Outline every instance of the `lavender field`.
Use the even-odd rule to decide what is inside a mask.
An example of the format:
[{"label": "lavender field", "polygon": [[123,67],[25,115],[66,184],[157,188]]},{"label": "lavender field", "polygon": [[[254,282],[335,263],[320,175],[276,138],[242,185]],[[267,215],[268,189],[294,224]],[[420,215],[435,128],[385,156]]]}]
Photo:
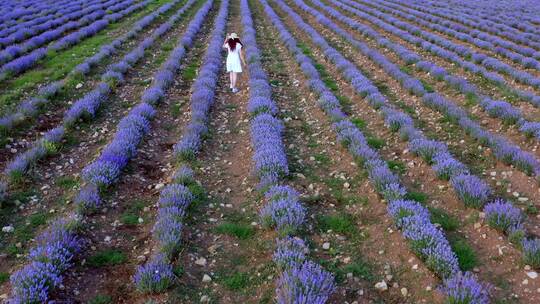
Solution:
[{"label": "lavender field", "polygon": [[[472,304],[540,303],[540,1],[343,0],[5,0],[0,7],[0,303],[269,303],[292,304],[333,303],[427,303]],[[229,33],[238,33],[247,63],[239,77],[239,93],[230,92],[223,42]]]}]

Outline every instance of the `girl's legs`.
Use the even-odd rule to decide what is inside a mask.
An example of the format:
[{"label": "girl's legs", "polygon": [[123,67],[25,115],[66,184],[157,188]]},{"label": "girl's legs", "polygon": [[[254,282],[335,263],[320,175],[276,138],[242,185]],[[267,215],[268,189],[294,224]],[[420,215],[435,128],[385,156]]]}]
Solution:
[{"label": "girl's legs", "polygon": [[233,76],[234,72],[230,72],[229,75],[230,73],[230,89],[233,89],[234,87],[233,82],[234,84]]},{"label": "girl's legs", "polygon": [[237,74],[236,72],[232,72],[231,75],[231,82],[233,90],[235,87],[236,89]]}]

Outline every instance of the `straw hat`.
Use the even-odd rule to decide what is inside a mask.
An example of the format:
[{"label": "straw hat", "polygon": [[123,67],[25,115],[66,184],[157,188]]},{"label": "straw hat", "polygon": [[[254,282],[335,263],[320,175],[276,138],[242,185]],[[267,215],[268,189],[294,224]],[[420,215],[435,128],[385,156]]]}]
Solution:
[{"label": "straw hat", "polygon": [[237,39],[238,37],[239,36],[235,33],[231,33],[229,37],[229,38],[233,39]]}]

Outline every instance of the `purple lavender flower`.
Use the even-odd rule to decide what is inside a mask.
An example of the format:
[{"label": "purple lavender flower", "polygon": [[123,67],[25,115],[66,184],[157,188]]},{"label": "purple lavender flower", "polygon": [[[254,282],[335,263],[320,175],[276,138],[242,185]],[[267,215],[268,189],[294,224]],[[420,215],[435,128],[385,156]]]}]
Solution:
[{"label": "purple lavender flower", "polygon": [[524,217],[520,209],[514,206],[510,203],[500,199],[498,199],[493,202],[488,204],[484,207],[484,211],[486,215],[486,219],[489,225],[494,228],[506,233],[510,232],[510,228],[522,226],[521,225],[524,219]]},{"label": "purple lavender flower", "polygon": [[160,208],[170,206],[174,207],[178,207],[182,209],[186,209],[190,205],[193,200],[193,195],[188,188],[182,185],[178,184],[172,184],[167,186],[161,191],[159,200],[158,201]]},{"label": "purple lavender flower", "polygon": [[387,202],[390,202],[401,199],[405,196],[407,192],[406,188],[402,186],[398,183],[393,183],[385,186],[385,187],[382,191],[383,196]]},{"label": "purple lavender flower", "polygon": [[332,274],[324,270],[318,265],[310,261],[295,265],[282,273],[277,282],[277,301],[279,304],[300,303],[321,304],[325,303],[330,295],[334,292],[335,288],[334,278]]},{"label": "purple lavender flower", "polygon": [[488,185],[477,177],[473,175],[465,174],[460,174],[462,175],[454,176],[451,180],[451,182],[455,191],[457,195],[464,204],[469,207],[477,208],[481,208],[487,201],[491,195],[491,191]]},{"label": "purple lavender flower", "polygon": [[147,293],[156,293],[164,291],[171,286],[175,279],[172,267],[168,262],[166,257],[162,254],[156,254],[146,265],[140,266],[137,269],[134,279],[135,284],[140,292]]},{"label": "purple lavender flower", "polygon": [[146,89],[141,98],[142,103],[147,103],[153,105],[157,104],[164,96],[164,93],[162,88],[155,86],[149,87],[151,88]]},{"label": "purple lavender flower", "polygon": [[450,180],[454,176],[464,174],[469,172],[466,166],[454,158],[448,153],[443,152],[436,155],[433,159],[434,164],[432,167],[436,172],[438,177],[444,180]]},{"label": "purple lavender flower", "polygon": [[397,227],[402,228],[405,222],[404,221],[405,218],[413,216],[417,216],[425,218],[429,218],[430,216],[429,211],[423,206],[419,203],[415,201],[407,200],[394,200],[389,203],[387,208],[389,213],[393,218]]},{"label": "purple lavender flower", "polygon": [[61,283],[61,279],[56,268],[52,264],[39,262],[33,262],[14,273],[10,279],[14,296],[13,303],[41,303],[46,302],[50,291]]},{"label": "purple lavender flower", "polygon": [[383,164],[385,165],[377,166],[369,170],[369,175],[370,179],[374,185],[378,192],[382,193],[390,184],[399,184],[399,180],[397,176],[391,171],[385,163]]},{"label": "purple lavender flower", "polygon": [[426,265],[440,276],[444,278],[448,277],[459,270],[458,260],[450,245],[441,230],[431,223],[429,218],[422,215],[415,215],[406,217],[402,219],[403,235],[409,242],[412,251],[421,257],[426,263]]},{"label": "purple lavender flower", "polygon": [[177,169],[173,175],[172,179],[174,183],[186,185],[194,182],[194,173],[193,171],[190,167],[186,165],[182,165],[179,169]]},{"label": "purple lavender flower", "polygon": [[405,126],[412,126],[413,122],[411,118],[407,115],[401,112],[391,109],[387,108],[389,109],[384,112],[385,116],[385,124],[390,127],[390,128],[392,132],[396,132],[401,128]]},{"label": "purple lavender flower", "polygon": [[180,220],[173,214],[164,214],[164,216],[159,217],[153,227],[152,231],[153,237],[159,244],[160,250],[164,253],[170,258],[177,250],[181,242],[182,235],[183,225]]},{"label": "purple lavender flower", "polygon": [[524,263],[533,267],[533,268],[537,268],[540,267],[540,239],[534,238],[536,239],[524,239],[522,242],[522,248],[523,254],[522,258]]},{"label": "purple lavender flower", "polygon": [[87,182],[95,185],[99,187],[106,187],[112,184],[120,174],[121,169],[118,164],[113,162],[107,161],[100,161],[98,160],[85,167],[82,172],[82,178]]},{"label": "purple lavender flower", "polygon": [[468,272],[463,273],[459,271],[445,281],[441,291],[447,296],[448,303],[473,304],[490,304],[490,298],[489,293],[492,288],[488,285],[479,283],[476,278],[472,273]]},{"label": "purple lavender flower", "polygon": [[420,156],[427,162],[430,164],[433,163],[433,158],[437,155],[441,153],[447,153],[447,148],[445,144],[441,142],[433,140],[430,140],[422,138],[418,138],[410,141],[409,146],[410,150],[414,153]]},{"label": "purple lavender flower", "polygon": [[265,227],[270,227],[275,226],[281,235],[289,235],[295,232],[303,223],[305,216],[305,210],[301,204],[296,200],[289,198],[283,198],[281,199],[276,199],[269,202],[260,212],[261,221]]},{"label": "purple lavender flower", "polygon": [[288,236],[282,239],[277,239],[277,246],[276,250],[273,255],[273,260],[282,271],[284,271],[290,268],[305,262],[307,258],[306,256],[309,251],[303,240],[297,237]]},{"label": "purple lavender flower", "polygon": [[277,200],[282,199],[288,199],[297,201],[299,198],[299,193],[291,187],[289,186],[278,185],[274,185],[267,190],[265,194],[265,198],[269,201]]},{"label": "purple lavender flower", "polygon": [[97,186],[90,184],[83,187],[79,192],[73,202],[78,206],[80,212],[84,214],[95,212],[101,205],[101,200]]},{"label": "purple lavender flower", "polygon": [[262,97],[254,97],[249,100],[248,108],[248,112],[254,116],[264,112],[273,115],[277,114],[278,110],[276,105],[275,104],[270,98]]}]

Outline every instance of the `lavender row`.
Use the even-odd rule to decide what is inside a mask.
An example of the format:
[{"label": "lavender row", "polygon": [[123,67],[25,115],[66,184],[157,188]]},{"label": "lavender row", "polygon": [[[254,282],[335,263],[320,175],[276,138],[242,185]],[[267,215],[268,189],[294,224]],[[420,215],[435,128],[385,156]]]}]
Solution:
[{"label": "lavender row", "polygon": [[[494,192],[486,183],[476,176],[472,175],[466,165],[458,161],[449,153],[448,148],[443,142],[427,139],[423,133],[414,127],[413,120],[407,115],[389,104],[385,98],[380,99],[380,93],[373,83],[363,76],[355,78],[346,75],[352,72],[346,71],[357,68],[345,68],[353,64],[331,48],[315,30],[308,25],[304,23],[302,29],[310,34],[316,42],[325,52],[325,56],[332,60],[353,85],[358,94],[362,96],[369,94],[367,98],[373,107],[380,110],[384,117],[386,125],[394,132],[399,132],[403,140],[409,141],[409,150],[425,159],[432,167],[439,178],[443,180],[449,180],[459,199],[465,206],[484,210],[489,225],[508,235],[510,240],[523,250],[523,260],[535,267],[540,267],[540,246],[524,246],[532,242],[540,244],[537,239],[527,239],[523,224],[525,218],[520,209],[500,198],[494,197]],[[327,17],[305,5],[301,0],[294,0],[300,7],[316,17],[318,21],[325,25],[329,28],[339,30]],[[363,45],[363,52],[376,54],[376,52]],[[399,188],[395,187],[388,193],[392,196],[399,192]],[[294,13],[293,17],[298,21],[301,17]],[[282,5],[289,12],[293,12],[289,8]]]},{"label": "lavender row", "polygon": [[35,0],[33,1],[26,1],[23,3],[20,2],[16,4],[5,1],[1,3],[0,12],[0,28],[5,28],[16,25],[18,20],[26,21],[31,20],[39,16],[41,12],[51,6],[53,1],[41,1]]},{"label": "lavender row", "polygon": [[[79,192],[75,200],[78,208],[76,222],[80,223],[83,217],[101,204],[100,191],[115,182],[119,176],[122,168],[126,166],[130,158],[134,156],[137,151],[137,146],[150,128],[150,120],[155,114],[154,107],[163,96],[165,89],[171,84],[157,81],[155,77],[154,85],[145,91],[138,106],[134,107],[119,123],[112,142],[107,145],[97,160],[83,168],[82,177],[85,183]],[[12,275],[11,279],[15,303],[40,303],[46,301],[50,292],[56,287],[60,285],[62,280],[62,274],[71,264],[63,263],[58,267],[55,259],[51,259],[47,257],[65,256],[66,248],[71,248],[64,243],[44,253],[47,259],[44,259],[45,270],[34,271],[33,263],[26,266]],[[180,69],[180,62],[186,52],[186,48],[192,45],[195,36],[201,27],[213,4],[213,0],[209,0],[204,4],[191,21],[179,43],[158,73],[170,73],[174,74]],[[61,231],[61,236],[67,233],[71,239],[77,239],[77,234],[65,229]],[[161,91],[160,98],[148,100],[150,95],[155,96],[152,89],[157,89]],[[42,279],[44,271],[48,274],[47,280]]]},{"label": "lavender row", "polygon": [[[270,6],[264,0],[265,11],[278,30],[283,41],[296,60],[307,79],[308,86],[319,98],[319,105],[332,121],[339,142],[346,146],[352,155],[362,163],[369,174],[369,178],[376,189],[388,202],[388,212],[399,228],[403,230],[403,235],[410,243],[413,250],[426,264],[432,270],[444,280],[442,291],[446,294],[448,302],[456,303],[460,300],[469,298],[470,303],[489,303],[489,294],[482,284],[478,283],[471,273],[462,273],[459,269],[457,258],[443,232],[431,223],[429,211],[417,202],[404,200],[406,189],[400,184],[399,179],[389,168],[387,164],[380,156],[377,151],[370,148],[363,134],[348,118],[346,114],[342,112],[339,101],[325,85],[311,59],[304,55],[297,42],[280,20]],[[350,81],[359,85],[370,85],[369,81],[351,64],[340,68]],[[310,27],[302,21],[301,17],[293,12],[292,19],[301,28]],[[335,58],[341,56],[327,44],[324,49],[325,55],[331,55]],[[288,13],[292,12],[282,1],[277,4]],[[321,36],[311,35],[312,38],[322,43],[327,43]],[[374,98],[385,98],[380,95]]]},{"label": "lavender row", "polygon": [[[144,0],[146,1],[139,2],[117,13],[109,15],[105,19],[96,21],[89,25],[82,28],[77,31],[65,36],[61,39],[47,47],[42,47],[37,49],[26,55],[17,58],[4,65],[0,69],[0,80],[4,80],[8,78],[19,74],[33,67],[51,51],[62,50],[78,43],[84,39],[92,36],[108,26],[112,22],[114,22],[131,13],[136,10],[140,9],[151,3],[151,0]],[[126,2],[134,2],[133,0],[129,0]]]},{"label": "lavender row", "polygon": [[[539,33],[534,26],[527,25],[523,15],[519,18],[513,18],[510,20],[496,19],[492,19],[490,14],[478,14],[478,10],[472,10],[465,8],[461,8],[462,4],[452,6],[451,9],[439,7],[429,7],[433,4],[425,1],[420,5],[413,2],[407,3],[409,6],[415,4],[413,8],[452,20],[480,30],[488,32],[492,34],[504,36],[506,38],[511,39],[517,43],[527,45],[533,47],[540,47],[538,35]],[[473,13],[476,15],[471,15]]]},{"label": "lavender row", "polygon": [[[152,230],[153,238],[159,246],[149,262],[138,267],[134,278],[135,284],[140,292],[147,293],[157,293],[166,290],[173,282],[175,278],[171,262],[180,247],[184,218],[188,207],[195,197],[189,188],[195,183],[193,170],[187,165],[181,165],[172,177],[172,182],[161,191],[158,203],[158,209],[156,221]],[[197,154],[201,147],[201,137],[200,128],[206,130],[206,124],[208,120],[208,112],[214,101],[214,93],[222,66],[221,44],[223,40],[228,12],[229,0],[222,0],[209,44],[197,79],[192,86],[191,106],[192,110],[192,120],[184,132],[182,140],[173,148],[174,154],[178,155],[177,146],[189,137],[198,143],[190,146],[189,154],[193,156]]]},{"label": "lavender row", "polygon": [[[379,66],[393,78],[397,80],[404,89],[417,96],[421,97],[422,102],[428,106],[443,113],[455,123],[462,127],[468,134],[480,142],[490,147],[495,157],[507,164],[511,164],[527,174],[537,176],[540,174],[540,162],[530,153],[523,151],[517,146],[502,137],[485,130],[477,123],[468,117],[467,112],[462,109],[451,101],[436,93],[428,93],[421,82],[417,79],[401,71],[399,67],[377,51],[370,48],[364,43],[356,40],[348,33],[339,27],[327,18],[321,15],[325,22],[324,24],[344,38],[363,54],[368,57]],[[401,46],[401,57],[405,56],[409,59],[411,63],[417,61],[418,56]],[[445,80],[456,81],[455,86],[460,86],[459,78],[448,75]],[[330,11],[330,7],[326,6],[317,0],[311,1],[318,6]],[[392,43],[385,39],[380,39],[376,41],[392,48]],[[304,5],[298,4],[303,8],[316,12],[318,12]],[[371,28],[367,28],[364,32],[368,32]],[[304,3],[299,1],[294,0],[297,3]]]},{"label": "lavender row", "polygon": [[155,30],[152,35],[144,40],[121,60],[110,65],[102,75],[102,81],[97,84],[95,88],[73,103],[73,105],[65,112],[62,124],[49,132],[54,134],[54,136],[47,136],[48,132],[42,139],[38,139],[29,150],[15,157],[5,168],[4,173],[8,178],[15,181],[25,175],[30,166],[51,153],[55,153],[65,135],[65,130],[69,130],[74,127],[77,121],[81,119],[89,120],[94,118],[101,105],[107,100],[113,89],[117,87],[123,80],[123,75],[141,59],[144,57],[145,50],[150,47],[161,37],[166,33],[173,28],[174,24],[179,21],[181,17],[189,7],[191,7],[196,0],[189,0],[186,4],[175,13],[170,19]]},{"label": "lavender row", "polygon": [[86,186],[80,192],[76,201],[83,212],[91,212],[100,206],[100,190],[107,188],[116,182],[130,159],[136,155],[138,146],[144,135],[150,131],[150,121],[155,115],[155,108],[164,97],[166,89],[172,84],[174,76],[179,70],[181,61],[184,57],[188,48],[192,46],[195,36],[199,31],[213,5],[213,0],[208,0],[199,10],[186,29],[178,44],[162,67],[154,75],[152,85],[143,92],[140,104],[133,108],[119,123],[112,141],[103,149],[98,158],[84,168],[81,175]]},{"label": "lavender row", "polygon": [[261,189],[269,189],[264,192],[266,204],[260,211],[261,221],[266,228],[274,228],[278,231],[277,247],[274,253],[273,258],[279,269],[280,273],[277,281],[276,292],[277,302],[281,304],[294,303],[325,303],[335,290],[334,276],[319,265],[308,259],[308,248],[301,239],[293,236],[305,222],[305,209],[299,201],[299,194],[289,186],[279,185],[288,171],[288,164],[282,139],[282,135],[284,127],[282,121],[275,117],[277,113],[277,106],[272,99],[272,92],[267,75],[262,66],[261,59],[261,54],[257,46],[256,36],[253,21],[247,0],[241,0],[240,4],[241,14],[241,20],[248,64],[250,92],[248,110],[252,115],[250,128],[251,140],[254,152],[253,157],[254,168],[259,178]]},{"label": "lavender row", "polygon": [[[462,93],[474,97],[479,101],[479,105],[491,116],[501,118],[505,123],[517,124],[521,131],[528,136],[535,137],[540,140],[540,123],[527,121],[520,111],[507,102],[499,100],[495,101],[488,97],[480,93],[476,86],[470,83],[464,78],[451,75],[443,68],[431,62],[426,61],[422,61],[420,56],[414,52],[400,45],[393,43],[380,35],[370,27],[359,23],[343,15],[336,10],[322,4],[318,0],[314,0],[313,3],[320,7],[329,14],[345,23],[352,28],[362,32],[364,35],[374,39],[377,43],[390,49],[394,52],[404,61],[408,64],[413,64],[417,69],[428,73],[439,81],[444,81],[450,86],[458,90]],[[398,68],[373,50],[369,49],[366,45],[354,40],[350,34],[339,28],[323,15],[318,15],[330,27],[355,45],[364,54],[387,69],[384,69],[393,76]],[[467,117],[467,113],[456,106],[451,109],[452,115],[448,115],[458,121],[461,117]],[[520,166],[527,174],[533,174],[534,165],[530,164]],[[407,76],[402,72],[398,72],[402,74],[400,82],[407,83]],[[302,4],[302,8],[313,14],[316,11]],[[443,98],[439,95],[429,95],[431,99],[438,99]],[[525,157],[530,158],[533,156],[517,156],[517,160]],[[419,87],[412,91],[422,92],[422,88]],[[512,162],[512,158],[510,158],[507,162]]]},{"label": "lavender row", "polygon": [[49,225],[49,227],[36,238],[36,244],[30,251],[28,257],[29,263],[12,275],[10,279],[12,288],[13,297],[9,303],[18,304],[46,303],[49,298],[49,294],[56,288],[62,284],[62,273],[73,265],[73,261],[77,254],[81,252],[84,245],[83,240],[77,236],[78,227],[80,223],[80,219],[74,216],[55,221]]},{"label": "lavender row", "polygon": [[[4,42],[5,49],[0,52],[0,64],[3,65],[27,53],[61,37],[66,33],[90,24],[96,20],[103,19],[107,14],[105,9],[115,12],[126,8],[134,3],[134,1],[111,0],[107,2],[96,6],[94,10],[85,15],[82,15],[78,21],[70,21],[63,16],[57,18],[59,26],[60,27],[48,30],[38,35],[34,35],[30,36],[29,30],[26,30],[22,33],[19,31],[8,37],[0,39],[0,43]],[[25,38],[31,38],[20,44],[15,44],[13,43],[25,40]]]},{"label": "lavender row", "polygon": [[[524,71],[519,71],[495,58],[487,56],[484,54],[475,52],[466,46],[460,45],[432,33],[425,31],[418,27],[402,21],[389,15],[370,8],[353,1],[347,0],[343,0],[339,1],[331,0],[335,5],[354,14],[370,21],[376,24],[385,30],[400,36],[402,35],[401,31],[408,33],[408,36],[403,38],[443,58],[453,62],[474,73],[482,75],[487,79],[500,85],[507,85],[505,80],[497,74],[487,73],[483,72],[481,68],[474,63],[477,63],[490,70],[494,70],[509,75],[518,82],[536,88],[540,88],[540,79]],[[522,92],[519,96],[529,100],[533,98],[532,96],[526,98]],[[471,61],[461,59],[460,56],[464,58],[470,59]],[[539,96],[533,96],[539,100]],[[442,46],[434,48],[435,45]]]},{"label": "lavender row", "polygon": [[[58,5],[63,9],[54,11],[47,15],[48,10],[43,10],[40,17],[25,22],[21,22],[11,27],[1,30],[0,31],[0,48],[4,48],[10,45],[21,42],[29,38],[36,36],[42,32],[56,28],[72,20],[80,19],[94,11],[101,9],[102,7],[101,3],[106,2],[103,0],[94,0],[86,4],[81,0],[68,4],[60,2]],[[87,7],[82,7],[84,3]]]},{"label": "lavender row", "polygon": [[[150,25],[161,15],[167,12],[183,0],[175,0],[162,6],[152,13],[145,16],[136,22],[130,31],[106,45],[102,46],[98,52],[77,66],[71,73],[78,76],[86,75],[91,71],[92,67],[96,66],[105,59],[116,53],[120,47],[130,39],[134,38],[144,29]],[[9,131],[18,125],[39,114],[41,109],[46,104],[56,96],[65,86],[66,79],[60,81],[54,82],[39,89],[36,96],[31,97],[23,101],[14,112],[5,116],[0,118],[0,127],[3,132]]]},{"label": "lavender row", "polygon": [[[413,35],[408,32],[380,20],[351,7],[344,5],[340,2],[332,1],[338,7],[368,20],[384,30],[392,33],[413,44],[418,46],[427,51],[437,56],[452,62],[472,73],[480,75],[489,81],[505,88],[537,107],[540,106],[540,96],[536,95],[530,91],[526,91],[514,88],[508,85],[503,78],[495,73],[488,71],[485,67],[476,65],[475,63],[461,59],[456,53],[447,50]],[[403,47],[392,43],[383,37],[371,28],[342,15],[328,6],[328,10],[334,11],[343,17],[349,25],[354,23],[354,28],[358,30],[363,34],[369,37],[375,37],[380,44],[384,45],[397,46],[392,49],[402,56],[407,56],[406,62],[410,64],[419,60],[418,56],[412,55],[410,51]],[[479,60],[486,59],[480,56]]]},{"label": "lavender row", "polygon": [[[388,5],[391,3],[394,7],[401,7],[408,8],[407,11],[412,13],[412,9],[424,13],[422,16],[429,19],[436,18],[445,25],[457,31],[466,31],[473,36],[477,36],[483,39],[489,37],[488,33],[501,37],[511,42],[519,47],[522,54],[533,57],[538,59],[537,53],[531,48],[540,49],[540,40],[537,35],[529,33],[523,33],[509,26],[494,23],[484,19],[473,19],[465,18],[463,13],[460,13],[454,8],[452,13],[446,13],[439,9],[435,10],[426,5],[422,6],[415,5],[411,3],[397,3],[389,0],[383,2]],[[530,47],[524,47],[520,45],[526,45]],[[453,21],[446,22],[445,19]],[[473,28],[474,30],[468,29]]]},{"label": "lavender row", "polygon": [[456,25],[453,24],[448,25],[448,21],[441,18],[434,17],[428,14],[416,13],[410,9],[404,12],[399,9],[392,7],[382,5],[377,2],[372,2],[368,4],[379,10],[397,16],[433,30],[450,36],[454,38],[474,45],[484,50],[493,50],[498,54],[511,60],[515,63],[521,65],[525,68],[531,68],[536,70],[540,70],[540,62],[536,59],[540,59],[540,51],[533,49],[520,46],[498,37],[489,35],[484,33],[478,33],[474,35],[468,33],[471,31],[462,26],[457,30],[451,27]]}]

